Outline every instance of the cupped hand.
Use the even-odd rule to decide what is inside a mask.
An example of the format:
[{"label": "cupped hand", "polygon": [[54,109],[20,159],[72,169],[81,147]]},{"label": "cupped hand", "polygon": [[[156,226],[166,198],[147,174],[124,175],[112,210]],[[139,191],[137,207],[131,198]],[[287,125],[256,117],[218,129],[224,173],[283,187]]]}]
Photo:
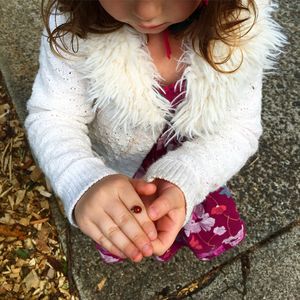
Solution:
[{"label": "cupped hand", "polygon": [[[124,258],[129,257],[135,262],[141,261],[144,256],[151,256],[153,253],[153,247],[150,240],[156,240],[157,236],[155,225],[148,215],[145,207],[142,201],[133,186],[131,178],[120,174],[108,175],[96,183],[85,193],[77,203],[74,210],[74,216],[77,224],[81,231],[90,237],[99,244],[113,254]],[[145,195],[151,194],[156,191],[156,186],[148,183],[143,180],[135,180],[136,184],[143,189]],[[138,214],[133,214],[130,210],[134,205],[138,205],[142,208],[142,212]],[[150,235],[152,231],[154,236]]]},{"label": "cupped hand", "polygon": [[156,191],[150,191],[151,187],[141,184],[133,180],[133,184],[137,192],[141,198],[145,206],[149,216],[155,224],[158,235],[156,239],[151,241],[153,248],[153,254],[160,256],[166,252],[171,246],[175,240],[177,235],[182,227],[185,219],[186,211],[185,197],[180,188],[168,181],[161,179],[155,179],[152,183],[156,184]]}]

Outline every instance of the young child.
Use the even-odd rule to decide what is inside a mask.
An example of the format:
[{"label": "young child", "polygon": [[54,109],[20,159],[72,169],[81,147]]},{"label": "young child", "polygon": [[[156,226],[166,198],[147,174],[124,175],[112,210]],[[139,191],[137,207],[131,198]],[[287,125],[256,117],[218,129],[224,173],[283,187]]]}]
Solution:
[{"label": "young child", "polygon": [[107,263],[119,262],[129,258],[136,263],[153,254],[159,261],[167,261],[183,246],[189,247],[199,260],[210,260],[240,243],[246,235],[245,224],[240,217],[230,191],[225,185],[244,165],[257,150],[262,131],[261,118],[262,83],[264,72],[274,69],[274,62],[287,40],[280,27],[270,16],[277,6],[266,0],[230,0],[224,1],[208,0],[89,0],[49,0],[44,12],[45,28],[40,50],[40,67],[34,83],[31,97],[27,103],[28,115],[25,121],[25,126],[32,151],[57,196],[63,201],[69,222],[95,241],[102,258]]}]

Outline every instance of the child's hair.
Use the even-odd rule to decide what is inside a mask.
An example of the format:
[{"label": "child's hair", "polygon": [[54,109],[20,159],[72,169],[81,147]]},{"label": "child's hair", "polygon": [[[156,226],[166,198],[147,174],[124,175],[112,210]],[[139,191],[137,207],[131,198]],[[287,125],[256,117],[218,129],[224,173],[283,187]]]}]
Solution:
[{"label": "child's hair", "polygon": [[[237,47],[240,39],[249,32],[255,23],[257,18],[257,13],[255,0],[246,0],[247,5],[244,5],[245,0],[229,0],[223,1],[209,0],[207,7],[202,3],[190,17],[181,23],[170,26],[170,32],[177,36],[191,38],[193,49],[200,55],[216,70],[223,73],[234,73],[239,67],[231,71],[224,71],[216,66],[227,62],[231,57],[234,47]],[[110,33],[122,27],[124,23],[117,21],[104,10],[98,0],[42,0],[42,14],[45,26],[49,36],[49,41],[52,49],[56,54],[60,55],[57,50],[59,48],[70,53],[67,48],[63,49],[56,40],[59,39],[65,45],[62,38],[69,33],[71,34],[72,48],[73,53],[77,53],[74,46],[75,37],[85,39],[89,33],[102,34]],[[214,61],[212,53],[214,42],[219,40],[228,45],[230,50],[228,55],[223,61],[219,62]],[[67,22],[58,26],[51,32],[49,24],[49,19],[52,11],[58,11],[69,14]],[[242,23],[252,18],[254,20],[250,28],[241,31]],[[246,18],[240,18],[241,14],[245,12],[250,16]]]}]

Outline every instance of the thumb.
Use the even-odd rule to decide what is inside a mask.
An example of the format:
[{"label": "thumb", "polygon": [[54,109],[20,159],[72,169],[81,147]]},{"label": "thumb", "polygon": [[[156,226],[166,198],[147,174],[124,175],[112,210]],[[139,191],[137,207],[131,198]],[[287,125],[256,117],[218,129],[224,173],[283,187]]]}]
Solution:
[{"label": "thumb", "polygon": [[175,208],[174,205],[173,201],[170,199],[169,195],[163,194],[165,195],[161,195],[157,198],[154,201],[149,208],[148,213],[148,214],[153,222],[159,219],[165,215],[168,214],[169,211]]},{"label": "thumb", "polygon": [[155,184],[150,182],[150,183],[142,179],[130,179],[130,181],[136,192],[140,195],[148,196],[153,194],[156,192],[157,188]]}]

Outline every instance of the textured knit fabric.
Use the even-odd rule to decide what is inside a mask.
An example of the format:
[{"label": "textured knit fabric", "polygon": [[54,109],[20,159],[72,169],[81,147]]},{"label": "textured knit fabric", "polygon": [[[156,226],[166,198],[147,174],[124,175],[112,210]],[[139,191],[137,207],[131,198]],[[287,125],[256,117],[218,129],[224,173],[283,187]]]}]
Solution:
[{"label": "textured knit fabric", "polygon": [[[240,243],[245,238],[245,225],[238,214],[235,203],[228,188],[224,186],[215,191],[210,193],[202,203],[195,206],[190,219],[186,225],[181,229],[171,247],[162,256],[154,256],[157,260],[165,262],[171,259],[182,246],[188,247],[195,255],[199,260],[210,260],[220,255],[225,251],[230,249]],[[137,178],[143,177],[150,165],[169,151],[181,146],[175,138],[166,145],[166,137],[162,134],[144,160],[134,177]],[[184,100],[185,91],[185,82],[182,91],[174,88],[174,83],[164,87],[164,97],[171,103],[173,108],[176,108],[179,103]],[[97,243],[96,248],[99,252],[104,263],[117,263],[125,260],[114,255]],[[165,130],[169,129],[166,126]]]},{"label": "textured knit fabric", "polygon": [[[223,66],[225,70],[233,70],[239,65],[242,52],[243,62],[238,71],[230,74],[224,74],[215,70],[199,55],[194,51],[190,41],[184,40],[183,45],[184,54],[178,63],[179,68],[185,66],[182,78],[175,84],[179,86],[186,82],[186,100],[170,113],[170,104],[161,94],[160,77],[145,43],[145,36],[126,25],[113,33],[100,35],[90,34],[85,40],[79,39],[79,50],[76,57],[62,53],[63,59],[52,53],[47,40],[47,32],[42,36],[39,63],[40,67],[33,86],[32,94],[27,104],[28,115],[24,124],[32,151],[40,167],[48,179],[55,194],[62,200],[69,221],[76,226],[72,216],[74,206],[86,191],[105,176],[120,173],[132,178],[166,126],[170,126],[169,137],[175,136],[182,142],[182,146],[166,154],[150,166],[144,177],[148,182],[158,177],[167,180],[178,186],[185,195],[187,211],[184,225],[189,221],[194,206],[205,200],[207,195],[222,186],[238,172],[258,149],[259,139],[262,133],[261,114],[263,74],[268,70],[272,70],[286,40],[279,25],[272,19],[271,14],[276,8],[266,0],[258,0],[258,19],[250,32],[241,39],[241,45]],[[214,47],[217,62],[229,48],[219,40]],[[51,18],[51,30],[65,22],[68,17],[61,14],[57,17],[53,14]],[[245,31],[252,26],[253,16],[245,24]],[[67,45],[69,36],[65,35]]]}]

